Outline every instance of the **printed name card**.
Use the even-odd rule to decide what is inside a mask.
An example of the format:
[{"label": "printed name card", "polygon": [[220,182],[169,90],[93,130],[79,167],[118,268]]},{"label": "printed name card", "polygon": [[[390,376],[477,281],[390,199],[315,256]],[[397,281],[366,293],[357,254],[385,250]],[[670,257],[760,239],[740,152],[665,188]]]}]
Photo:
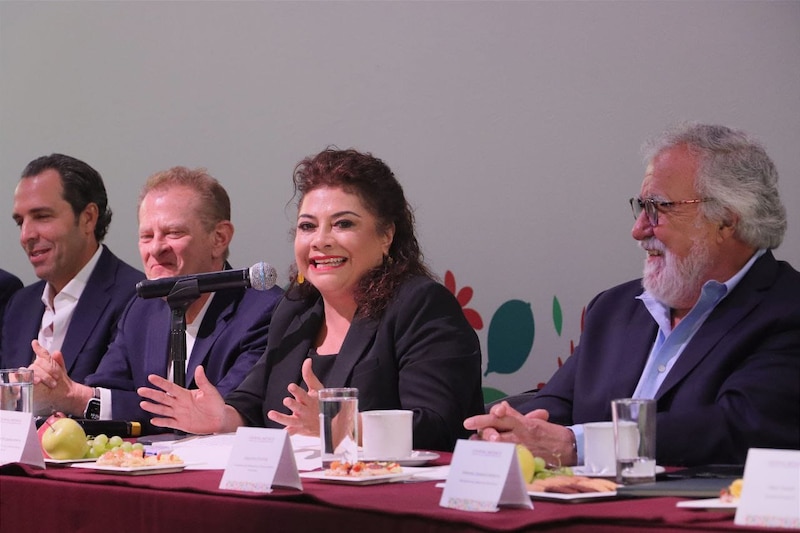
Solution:
[{"label": "printed name card", "polygon": [[31,413],[0,410],[0,465],[16,462],[23,463],[33,466],[44,468],[45,465],[42,452]]},{"label": "printed name card", "polygon": [[800,529],[800,450],[761,449],[751,448],[748,453],[745,466],[742,491],[734,521],[736,525]]},{"label": "printed name card", "polygon": [[440,506],[463,510],[481,512],[496,512],[499,505],[532,509],[533,505],[528,494],[518,462],[514,444],[481,441],[459,440],[456,444],[444,490],[440,502]]},{"label": "printed name card", "polygon": [[300,480],[290,439],[285,430],[279,429],[240,427],[237,431],[228,462],[223,474],[219,488],[225,490],[234,490],[247,492],[270,493],[273,486],[281,486],[302,490],[302,485]]}]

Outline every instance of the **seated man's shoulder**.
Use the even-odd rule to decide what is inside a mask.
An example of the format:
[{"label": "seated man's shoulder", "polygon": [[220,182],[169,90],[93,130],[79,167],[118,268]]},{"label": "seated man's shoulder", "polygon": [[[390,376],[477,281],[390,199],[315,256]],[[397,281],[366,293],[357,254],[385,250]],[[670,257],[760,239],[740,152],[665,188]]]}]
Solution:
[{"label": "seated man's shoulder", "polygon": [[131,291],[135,291],[135,284],[144,279],[146,275],[141,271],[135,268],[115,255],[107,247],[105,250],[107,262],[105,264],[114,268],[115,281],[115,285],[129,287]]},{"label": "seated man's shoulder", "polygon": [[19,278],[12,274],[1,269],[0,270],[0,290],[11,290],[15,291],[21,289],[23,285]]},{"label": "seated man's shoulder", "polygon": [[142,280],[146,279],[145,274],[141,271],[133,267],[124,261],[120,261],[119,271],[121,280],[123,283],[132,282],[134,283],[134,290],[135,288],[135,284]]},{"label": "seated man's shoulder", "polygon": [[783,261],[778,261],[778,273],[777,277],[778,283],[781,287],[785,287],[790,290],[794,294],[800,293],[800,274],[790,263]]},{"label": "seated man's shoulder", "polygon": [[34,302],[37,302],[43,306],[41,303],[41,299],[46,281],[39,280],[16,291],[11,297],[9,301],[9,305],[7,309],[11,309],[13,306],[22,305],[27,306]]}]

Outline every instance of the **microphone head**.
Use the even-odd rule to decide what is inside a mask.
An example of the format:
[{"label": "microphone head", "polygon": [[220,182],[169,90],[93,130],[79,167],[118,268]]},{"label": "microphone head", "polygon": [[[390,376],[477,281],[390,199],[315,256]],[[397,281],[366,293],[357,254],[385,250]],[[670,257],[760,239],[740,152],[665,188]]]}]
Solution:
[{"label": "microphone head", "polygon": [[249,272],[250,285],[252,289],[261,290],[268,290],[275,286],[277,279],[277,273],[275,268],[269,264],[264,262],[259,262],[250,267]]}]

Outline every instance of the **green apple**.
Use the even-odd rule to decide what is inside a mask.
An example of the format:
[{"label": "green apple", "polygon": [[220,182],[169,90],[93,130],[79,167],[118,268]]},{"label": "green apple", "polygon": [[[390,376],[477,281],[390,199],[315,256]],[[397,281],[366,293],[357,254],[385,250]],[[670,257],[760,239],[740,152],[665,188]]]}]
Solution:
[{"label": "green apple", "polygon": [[536,469],[536,462],[534,456],[528,448],[520,444],[516,444],[516,450],[518,461],[522,474],[523,480],[527,483],[533,482]]},{"label": "green apple", "polygon": [[46,428],[42,434],[41,439],[42,448],[51,458],[59,460],[78,459],[83,458],[87,452],[89,447],[84,429],[75,420],[66,417],[62,417],[52,421],[48,420],[45,424]]}]

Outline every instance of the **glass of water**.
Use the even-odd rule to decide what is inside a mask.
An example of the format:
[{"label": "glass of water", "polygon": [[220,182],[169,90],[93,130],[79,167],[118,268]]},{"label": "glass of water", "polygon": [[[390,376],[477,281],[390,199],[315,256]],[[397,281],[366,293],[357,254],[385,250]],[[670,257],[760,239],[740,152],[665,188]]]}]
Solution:
[{"label": "glass of water", "polygon": [[354,388],[327,388],[318,391],[321,446],[322,465],[324,469],[328,469],[334,461],[345,462],[353,464],[358,461],[359,428],[358,423],[358,390]]},{"label": "glass of water", "polygon": [[31,413],[33,409],[33,370],[25,368],[19,368],[15,369],[0,369],[0,410],[14,411]]},{"label": "glass of water", "polygon": [[616,463],[616,482],[628,485],[634,484],[655,482],[656,470],[656,404],[654,399],[633,399],[628,398],[612,400],[612,415],[614,430]]}]

